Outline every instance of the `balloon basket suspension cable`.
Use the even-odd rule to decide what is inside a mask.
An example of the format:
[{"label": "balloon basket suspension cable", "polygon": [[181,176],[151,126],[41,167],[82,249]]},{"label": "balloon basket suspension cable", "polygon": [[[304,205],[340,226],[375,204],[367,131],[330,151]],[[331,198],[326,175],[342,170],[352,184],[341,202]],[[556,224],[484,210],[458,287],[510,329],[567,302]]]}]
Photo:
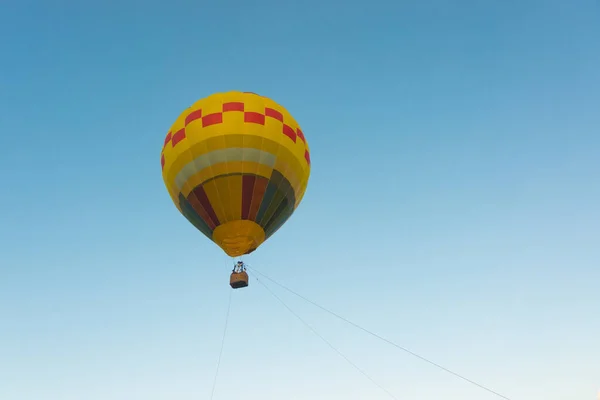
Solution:
[{"label": "balloon basket suspension cable", "polygon": [[210,398],[212,400],[214,395],[218,378],[220,367],[226,337],[229,319],[232,301],[233,290],[229,290],[228,303],[225,321],[223,332],[221,340],[221,344],[219,354],[212,388]]},{"label": "balloon basket suspension cable", "polygon": [[[377,387],[388,395],[391,399],[399,400],[392,393],[376,381],[344,354],[307,322],[297,313],[290,307],[274,292],[261,280],[254,274],[252,274],[256,281],[262,286],[279,302],[294,316],[314,334],[320,339],[329,347],[347,362],[351,366],[355,369]],[[247,267],[251,269],[248,265]]]},{"label": "balloon basket suspension cable", "polygon": [[369,330],[313,301],[289,288],[283,284],[273,279],[252,267],[247,265],[248,270],[257,281],[283,303],[265,284],[263,281],[258,279],[258,275],[308,303],[322,310],[340,320],[400,350],[431,365],[481,389],[500,398],[507,400],[511,400],[510,398],[495,391],[485,386],[449,369],[418,354],[380,335]]}]

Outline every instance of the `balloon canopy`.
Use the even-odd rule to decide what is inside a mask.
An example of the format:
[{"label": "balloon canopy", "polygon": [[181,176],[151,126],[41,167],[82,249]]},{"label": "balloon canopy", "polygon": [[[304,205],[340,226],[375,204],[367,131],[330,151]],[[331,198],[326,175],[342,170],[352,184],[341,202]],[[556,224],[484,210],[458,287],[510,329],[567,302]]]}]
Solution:
[{"label": "balloon canopy", "polygon": [[166,136],[161,154],[162,176],[167,189],[174,203],[184,217],[201,232],[217,244],[232,258],[252,252],[279,229],[289,218],[300,203],[307,187],[311,169],[309,148],[305,137],[297,122],[285,108],[268,98],[249,92],[230,91],[211,95],[196,102],[179,116]]}]

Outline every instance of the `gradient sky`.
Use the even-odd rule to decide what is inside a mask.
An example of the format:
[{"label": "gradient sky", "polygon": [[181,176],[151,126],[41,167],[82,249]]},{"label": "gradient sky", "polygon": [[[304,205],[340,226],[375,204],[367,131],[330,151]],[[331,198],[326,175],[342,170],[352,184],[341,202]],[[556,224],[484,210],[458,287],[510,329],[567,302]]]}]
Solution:
[{"label": "gradient sky", "polygon": [[[319,303],[408,348],[515,400],[594,399],[600,386],[600,4],[592,0],[479,0],[359,1],[306,0],[302,2],[262,1],[45,1],[4,1],[0,6],[0,130],[2,137],[0,218],[0,400],[186,400],[210,398],[227,306],[230,259],[179,215],[162,184],[159,153],[167,130],[180,112],[196,100],[217,91],[244,90],[270,96],[296,116],[311,146],[312,177],[302,204],[285,226],[246,260],[257,269]],[[235,291],[215,399],[376,400],[389,398],[310,332],[255,280],[247,289]],[[401,399],[492,400],[496,397],[352,328],[274,286],[283,300],[382,386]]]}]

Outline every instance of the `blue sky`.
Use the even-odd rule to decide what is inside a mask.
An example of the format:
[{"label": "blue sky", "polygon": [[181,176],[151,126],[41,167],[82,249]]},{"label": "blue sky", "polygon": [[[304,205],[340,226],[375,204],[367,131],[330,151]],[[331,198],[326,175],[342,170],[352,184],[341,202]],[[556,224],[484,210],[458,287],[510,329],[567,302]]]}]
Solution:
[{"label": "blue sky", "polygon": [[[194,101],[215,91],[244,90],[267,95],[287,107],[300,123],[311,147],[312,175],[304,201],[285,227],[246,260],[260,271],[362,325],[512,399],[592,399],[600,387],[600,239],[600,71],[600,7],[592,0],[353,2],[189,2],[5,1],[0,7],[0,128],[4,152],[0,163],[0,395],[3,400],[178,400],[209,399],[227,307],[230,259],[177,213],[162,183],[159,156],[165,133],[179,113]],[[388,398],[301,324],[254,280],[249,288],[235,292],[215,399],[267,399],[384,399]],[[494,396],[372,338],[274,287],[283,300],[353,361],[398,398],[486,400]]]}]

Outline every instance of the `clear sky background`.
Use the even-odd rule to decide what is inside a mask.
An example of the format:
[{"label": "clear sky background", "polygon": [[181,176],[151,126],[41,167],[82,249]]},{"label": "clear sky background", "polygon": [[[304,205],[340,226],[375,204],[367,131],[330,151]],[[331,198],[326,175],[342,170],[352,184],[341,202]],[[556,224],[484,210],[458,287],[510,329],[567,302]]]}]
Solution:
[{"label": "clear sky background", "polygon": [[[515,400],[595,399],[600,380],[600,4],[591,0],[567,0],[271,1],[6,1],[0,5],[0,180],[0,400],[184,400],[209,399],[226,315],[230,259],[178,214],[162,183],[159,154],[166,132],[179,113],[196,100],[217,91],[244,90],[270,96],[296,116],[310,144],[313,167],[307,194],[290,221],[246,261],[257,269],[323,305],[408,348]],[[310,332],[255,280],[247,289],[235,291],[215,399],[376,400],[389,398]],[[400,399],[492,400],[498,398],[354,329],[273,286],[282,299],[380,384]]]}]

